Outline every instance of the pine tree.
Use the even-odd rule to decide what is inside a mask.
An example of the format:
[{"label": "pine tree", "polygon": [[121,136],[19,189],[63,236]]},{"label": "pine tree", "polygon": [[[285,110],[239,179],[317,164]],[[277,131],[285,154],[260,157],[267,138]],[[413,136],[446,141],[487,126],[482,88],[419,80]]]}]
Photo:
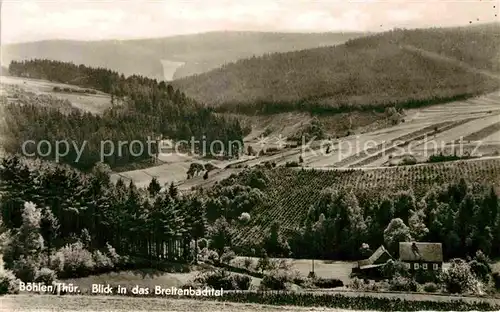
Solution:
[{"label": "pine tree", "polygon": [[153,177],[147,189],[148,189],[149,194],[154,197],[155,196],[160,192],[161,188],[161,186],[156,177]]},{"label": "pine tree", "polygon": [[52,212],[48,206],[43,211],[40,227],[41,229],[41,233],[43,238],[46,243],[46,249],[49,267],[50,266],[52,247],[58,235],[59,226],[59,222]]},{"label": "pine tree", "polygon": [[173,182],[171,182],[169,187],[168,192],[171,198],[176,198],[178,194],[178,190],[176,186],[175,186]]},{"label": "pine tree", "polygon": [[186,225],[189,229],[190,235],[195,241],[195,262],[197,262],[198,258],[197,252],[198,240],[206,235],[207,227],[207,221],[205,213],[205,209],[202,202],[196,197],[193,197],[188,199],[186,203],[188,207],[187,206],[186,221]]}]

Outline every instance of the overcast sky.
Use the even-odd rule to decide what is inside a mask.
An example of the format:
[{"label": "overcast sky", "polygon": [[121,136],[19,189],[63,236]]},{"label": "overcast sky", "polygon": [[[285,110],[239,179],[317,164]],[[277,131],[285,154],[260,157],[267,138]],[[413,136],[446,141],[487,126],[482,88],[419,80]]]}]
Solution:
[{"label": "overcast sky", "polygon": [[499,0],[387,0],[383,1],[369,0],[247,0],[166,0],[162,1],[116,0],[87,0],[83,1],[41,0],[3,0],[1,10],[1,38],[3,44],[7,43],[51,39],[65,39],[88,40],[158,37],[222,30],[284,31],[309,32],[338,31],[371,31],[386,30],[396,27],[418,27],[462,25],[466,24],[498,21]]}]

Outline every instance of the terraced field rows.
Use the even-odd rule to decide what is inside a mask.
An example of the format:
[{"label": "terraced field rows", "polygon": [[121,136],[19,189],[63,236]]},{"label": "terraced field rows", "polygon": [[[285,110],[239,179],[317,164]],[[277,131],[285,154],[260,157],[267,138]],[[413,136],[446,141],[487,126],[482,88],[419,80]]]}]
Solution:
[{"label": "terraced field rows", "polygon": [[456,118],[462,116],[472,117],[471,114],[483,115],[485,116],[492,113],[500,111],[500,97],[498,93],[491,93],[486,95],[470,99],[463,101],[437,105],[422,109],[418,111],[418,115],[414,117],[415,121],[421,120],[438,119],[444,120]]},{"label": "terraced field rows", "polygon": [[[500,122],[494,124],[492,124],[480,130],[475,132],[468,135],[463,138],[464,141],[472,141],[481,140],[499,131],[500,131]],[[500,116],[498,119],[500,120]]]},{"label": "terraced field rows", "polygon": [[259,241],[274,221],[278,221],[282,227],[292,229],[300,227],[302,222],[307,214],[309,207],[317,202],[323,190],[327,188],[341,189],[350,188],[358,191],[367,190],[384,192],[389,190],[413,188],[417,195],[423,195],[430,185],[442,185],[466,177],[469,181],[487,182],[500,186],[500,158],[480,160],[449,162],[443,163],[361,170],[361,169],[340,170],[335,168],[319,170],[315,169],[279,168],[269,171],[270,181],[267,194],[268,198],[264,204],[255,208],[251,214],[254,218],[249,225],[241,229],[234,237],[233,241],[235,245],[242,245],[247,242],[252,243]]},{"label": "terraced field rows", "polygon": [[320,153],[305,159],[304,163],[308,166],[320,167],[327,166],[331,166],[335,164],[339,167],[343,166],[337,164],[343,161],[347,163],[358,157],[357,155],[361,154],[365,148],[370,150],[377,149],[377,145],[369,145],[374,142],[388,142],[396,138],[407,134],[416,130],[413,128],[406,128],[404,129],[398,129],[388,132],[384,132],[377,135],[363,135],[345,138],[341,142],[334,145],[329,154],[324,153]]},{"label": "terraced field rows", "polygon": [[421,134],[417,136],[410,139],[404,140],[404,142],[398,143],[397,142],[390,147],[374,155],[365,158],[357,162],[350,165],[350,167],[362,167],[370,164],[387,155],[391,154],[399,148],[406,147],[412,143],[421,140],[424,142],[428,139],[428,135],[436,133],[444,132],[462,125],[476,119],[477,118],[471,118],[462,120],[450,123],[446,122],[441,124],[446,124],[442,127],[438,127],[437,131],[433,131],[425,132],[421,131]]},{"label": "terraced field rows", "polygon": [[[406,122],[392,127],[358,135],[354,135],[331,142],[332,146],[326,155],[326,143],[321,150],[317,150],[319,141],[313,143],[310,150],[300,148],[284,149],[279,154],[259,156],[228,167],[222,170],[228,170],[237,166],[247,166],[251,167],[268,161],[274,162],[279,166],[292,161],[299,162],[299,155],[303,157],[304,165],[314,167],[323,167],[334,166],[339,168],[348,166],[353,167],[367,166],[375,167],[382,166],[387,160],[384,155],[395,150],[392,146],[396,142],[409,142],[414,150],[422,151],[427,141],[418,142],[424,134],[434,133],[434,128],[438,128],[437,137],[432,139],[443,142],[452,142],[461,136],[465,136],[469,139],[481,137],[492,144],[500,144],[500,129],[492,125],[500,123],[500,93],[496,92],[481,97],[407,111]],[[210,185],[224,176],[221,172],[214,172],[207,181],[200,179],[185,181],[189,161],[180,159],[169,164],[148,169],[121,173],[141,186],[146,186],[153,176],[157,176],[161,183],[177,182],[184,188],[200,185]],[[495,146],[490,146],[485,150],[495,152]],[[219,168],[224,168],[230,163],[220,164]],[[472,123],[466,123],[475,118],[479,119]],[[293,118],[293,124],[299,122]]]},{"label": "terraced field rows", "polygon": [[395,138],[388,142],[383,142],[375,147],[371,148],[365,150],[360,153],[357,153],[346,158],[339,162],[334,164],[334,167],[343,167],[351,163],[350,167],[358,166],[359,163],[367,158],[377,157],[380,154],[372,155],[379,152],[389,152],[396,149],[397,147],[407,145],[412,141],[422,139],[426,135],[435,132],[435,129],[437,129],[436,133],[450,129],[454,127],[467,121],[468,120],[454,121],[447,121],[429,125],[425,127],[420,129]]},{"label": "terraced field rows", "polygon": [[500,131],[496,131],[498,132],[493,133],[490,135],[482,139],[483,142],[496,143],[500,145]]},{"label": "terraced field rows", "polygon": [[452,129],[447,130],[440,133],[435,136],[432,140],[440,146],[450,143],[454,142],[462,137],[463,137],[472,133],[478,132],[487,127],[494,124],[499,122],[499,115],[495,115],[484,118],[476,119],[469,122],[465,124],[460,125]]}]

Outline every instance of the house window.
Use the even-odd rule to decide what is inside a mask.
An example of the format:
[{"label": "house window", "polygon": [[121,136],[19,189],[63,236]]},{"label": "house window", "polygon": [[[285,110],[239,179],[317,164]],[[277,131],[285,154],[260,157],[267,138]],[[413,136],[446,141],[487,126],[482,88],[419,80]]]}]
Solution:
[{"label": "house window", "polygon": [[439,268],[438,264],[436,263],[434,263],[433,266],[433,270],[438,270]]},{"label": "house window", "polygon": [[411,268],[410,263],[405,263],[405,267],[408,269],[410,269]]},{"label": "house window", "polygon": [[414,264],[414,269],[419,269],[419,264],[417,263]]},{"label": "house window", "polygon": [[427,263],[423,263],[425,264],[422,264],[422,268],[425,270],[429,269],[428,268],[428,267]]}]

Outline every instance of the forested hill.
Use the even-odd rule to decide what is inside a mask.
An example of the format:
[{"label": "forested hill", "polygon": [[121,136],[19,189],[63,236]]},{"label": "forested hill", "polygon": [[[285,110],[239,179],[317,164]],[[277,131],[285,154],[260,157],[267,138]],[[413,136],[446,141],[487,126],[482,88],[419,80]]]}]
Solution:
[{"label": "forested hill", "polygon": [[[54,144],[58,140],[74,141],[67,155],[59,160],[86,171],[100,161],[100,144],[110,139],[117,148],[119,141],[131,142],[136,139],[143,143],[142,147],[151,145],[147,143],[148,137],[153,137],[160,134],[174,140],[185,140],[189,142],[193,138],[199,141],[203,140],[209,144],[215,140],[220,140],[225,143],[242,141],[243,130],[238,121],[215,115],[207,108],[186,97],[179,89],[175,90],[171,85],[141,76],[125,76],[103,68],[92,68],[81,65],[44,60],[33,60],[10,64],[9,73],[18,76],[47,79],[60,82],[67,82],[80,86],[111,93],[113,101],[120,99],[120,105],[114,105],[101,116],[75,111],[67,115],[56,107],[31,104],[12,103],[8,105],[5,97],[0,97],[0,104],[5,104],[5,124],[1,124],[0,132],[3,136],[6,153],[21,153],[23,141],[33,140],[37,143],[45,139]],[[128,165],[132,163],[151,160],[154,145],[151,152],[146,147],[141,150],[139,146],[133,150],[128,145],[119,150],[115,149],[111,156],[103,160],[113,168]],[[47,153],[46,159],[55,159],[55,148],[38,154]],[[82,156],[78,160],[76,147],[83,147],[86,143]],[[110,154],[113,149],[104,153]],[[28,153],[36,152],[30,149]],[[29,147],[35,149],[34,145]]]},{"label": "forested hill", "polygon": [[271,113],[296,110],[311,110],[319,112],[336,112],[354,108],[369,108],[389,106],[396,104],[407,107],[424,105],[491,91],[498,87],[498,79],[482,74],[481,69],[500,73],[500,24],[483,25],[457,28],[442,28],[407,30],[399,29],[375,35],[349,40],[343,45],[283,53],[278,53],[242,60],[203,74],[174,81],[174,86],[180,88],[188,95],[208,105],[218,106],[220,110],[252,114],[256,112]]},{"label": "forested hill", "polygon": [[[44,59],[79,63],[94,67],[105,67],[129,75],[137,74],[160,80],[178,78],[201,73],[239,59],[257,56],[272,52],[284,52],[330,45],[340,44],[351,38],[362,37],[364,33],[278,33],[256,32],[211,32],[197,34],[158,38],[127,40],[82,41],[62,40],[53,40],[5,45],[2,45],[2,65],[6,65],[15,60]],[[162,61],[167,61],[166,66],[162,66]]]}]

